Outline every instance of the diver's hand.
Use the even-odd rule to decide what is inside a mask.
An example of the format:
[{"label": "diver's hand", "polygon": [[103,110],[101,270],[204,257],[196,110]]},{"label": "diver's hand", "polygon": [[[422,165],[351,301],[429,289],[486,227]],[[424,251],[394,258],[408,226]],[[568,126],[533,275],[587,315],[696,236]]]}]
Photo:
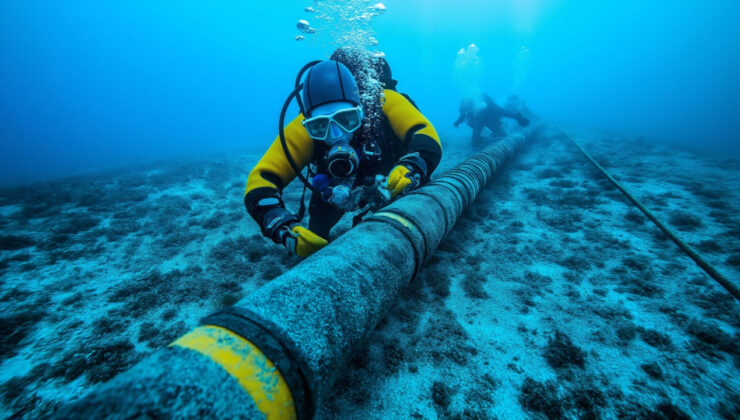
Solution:
[{"label": "diver's hand", "polygon": [[275,207],[266,213],[263,220],[262,232],[267,237],[271,239],[276,243],[285,246],[289,253],[303,257],[307,257],[327,245],[327,241],[299,224],[298,218],[286,209],[282,207]]},{"label": "diver's hand", "polygon": [[410,169],[403,165],[396,165],[391,171],[386,180],[385,188],[390,191],[391,198],[394,198],[405,191],[412,183],[410,176],[411,172]]},{"label": "diver's hand", "polygon": [[285,237],[284,245],[289,253],[305,258],[311,255],[328,244],[328,241],[322,238],[310,230],[300,225],[294,225],[289,229],[289,233]]},{"label": "diver's hand", "polygon": [[454,128],[455,126],[456,128],[460,126],[459,125],[462,123],[460,121],[456,121],[454,124]]},{"label": "diver's hand", "polygon": [[419,152],[414,152],[403,156],[389,174],[386,180],[385,188],[390,191],[391,198],[395,198],[398,195],[409,191],[419,186],[421,182],[427,175],[427,166],[426,162],[421,156]]},{"label": "diver's hand", "polygon": [[392,169],[387,178],[385,188],[390,191],[391,199],[418,186],[420,182],[420,176],[416,174],[408,167],[404,165],[397,165]]}]

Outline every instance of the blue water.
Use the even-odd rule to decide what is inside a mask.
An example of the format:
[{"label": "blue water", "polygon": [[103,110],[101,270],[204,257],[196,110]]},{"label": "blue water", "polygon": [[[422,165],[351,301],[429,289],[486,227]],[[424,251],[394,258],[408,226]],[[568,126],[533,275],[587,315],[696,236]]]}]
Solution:
[{"label": "blue water", "polygon": [[[295,72],[308,60],[326,58],[336,45],[325,32],[297,43],[296,20],[316,17],[303,11],[304,6],[338,5],[342,2],[163,1],[147,2],[48,1],[43,3],[9,0],[0,4],[0,183],[7,184],[66,175],[145,159],[177,157],[203,153],[262,148],[275,137],[279,107],[291,88]],[[471,1],[387,0],[387,11],[367,25],[379,42],[377,49],[385,52],[402,91],[410,93],[437,127],[450,128],[463,90],[452,78],[456,52],[474,42],[481,60],[480,87],[498,101],[515,92],[524,98],[535,112],[553,122],[666,142],[710,154],[740,156],[740,125],[736,116],[740,103],[737,75],[740,71],[740,29],[736,24],[740,2],[723,0],[703,4],[687,1],[626,2],[622,1]],[[340,20],[335,26],[340,33],[354,28]],[[373,2],[351,1],[348,6],[370,6]]]}]

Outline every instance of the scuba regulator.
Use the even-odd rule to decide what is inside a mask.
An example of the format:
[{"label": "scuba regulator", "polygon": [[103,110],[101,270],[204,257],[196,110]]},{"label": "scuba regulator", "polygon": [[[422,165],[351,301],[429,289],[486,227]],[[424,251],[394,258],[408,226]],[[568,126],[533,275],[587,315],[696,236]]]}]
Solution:
[{"label": "scuba regulator", "polygon": [[[367,187],[361,187],[353,188],[360,161],[360,157],[356,150],[349,144],[349,140],[341,141],[330,146],[323,158],[324,166],[327,173],[313,174],[311,168],[315,165],[310,165],[306,175],[301,172],[291,154],[288,147],[284,132],[285,114],[294,97],[301,113],[308,119],[310,112],[306,107],[314,104],[305,104],[301,97],[301,93],[304,89],[305,85],[310,84],[311,69],[322,61],[317,61],[308,62],[297,74],[293,90],[286,99],[281,110],[279,121],[279,138],[285,156],[294,172],[304,185],[298,217],[301,221],[305,213],[305,195],[306,189],[310,189],[313,194],[317,194],[324,200],[345,211],[350,211],[358,208],[363,196],[368,194]],[[344,86],[349,85],[346,80],[342,83],[340,71],[339,78],[342,99],[347,100]],[[383,197],[382,184],[376,180],[376,184],[373,188],[378,190]],[[354,102],[359,102],[359,92],[348,92],[355,95]],[[310,103],[314,98],[304,93]],[[307,71],[306,82],[300,83]],[[378,195],[378,191],[374,191],[373,195]],[[339,73],[339,63],[336,69]],[[312,178],[310,183],[308,177]]]}]

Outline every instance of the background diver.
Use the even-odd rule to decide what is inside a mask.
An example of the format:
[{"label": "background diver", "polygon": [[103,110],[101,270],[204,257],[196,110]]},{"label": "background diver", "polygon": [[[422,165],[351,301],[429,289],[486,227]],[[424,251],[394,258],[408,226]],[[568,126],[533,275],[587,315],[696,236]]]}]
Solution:
[{"label": "background diver", "polygon": [[483,140],[482,131],[485,128],[491,131],[490,138],[500,138],[506,135],[502,123],[502,118],[511,118],[516,120],[520,126],[525,127],[531,122],[519,112],[498,106],[487,94],[481,94],[477,99],[466,98],[461,101],[459,108],[460,115],[453,125],[457,127],[465,121],[473,130],[472,137],[472,142],[474,146],[479,146]]},{"label": "background diver", "polygon": [[[426,182],[439,163],[442,151],[438,134],[432,125],[405,96],[395,91],[389,71],[379,79],[383,86],[382,94],[373,100],[378,111],[375,118],[367,118],[355,78],[347,66],[337,61],[330,60],[316,63],[306,70],[301,89],[299,72],[295,89],[283,107],[279,135],[249,174],[244,199],[247,211],[259,225],[264,236],[285,247],[290,253],[305,257],[325,246],[331,229],[346,212],[374,206],[379,207],[396,197]],[[301,225],[302,210],[296,215],[286,209],[282,197],[282,191],[297,175],[312,192],[308,210],[309,218],[308,228]],[[284,112],[293,95],[298,99],[300,114],[283,128]],[[310,180],[299,172],[308,165],[310,169]],[[386,68],[387,64],[383,58],[381,67]],[[336,53],[331,57],[341,59]]]}]

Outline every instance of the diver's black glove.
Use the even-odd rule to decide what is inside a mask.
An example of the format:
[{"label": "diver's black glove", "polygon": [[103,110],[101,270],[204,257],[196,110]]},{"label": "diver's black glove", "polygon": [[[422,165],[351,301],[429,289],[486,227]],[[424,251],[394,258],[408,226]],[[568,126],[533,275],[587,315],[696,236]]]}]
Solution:
[{"label": "diver's black glove", "polygon": [[262,231],[265,236],[273,240],[275,243],[283,245],[291,254],[306,257],[312,254],[327,245],[328,242],[308,229],[299,224],[298,218],[286,209],[282,207],[275,207],[267,212],[264,217],[262,225]]},{"label": "diver's black glove", "polygon": [[261,226],[263,235],[269,238],[278,244],[284,244],[286,237],[288,234],[290,226],[298,223],[298,218],[286,209],[282,207],[275,207],[265,213]]}]

